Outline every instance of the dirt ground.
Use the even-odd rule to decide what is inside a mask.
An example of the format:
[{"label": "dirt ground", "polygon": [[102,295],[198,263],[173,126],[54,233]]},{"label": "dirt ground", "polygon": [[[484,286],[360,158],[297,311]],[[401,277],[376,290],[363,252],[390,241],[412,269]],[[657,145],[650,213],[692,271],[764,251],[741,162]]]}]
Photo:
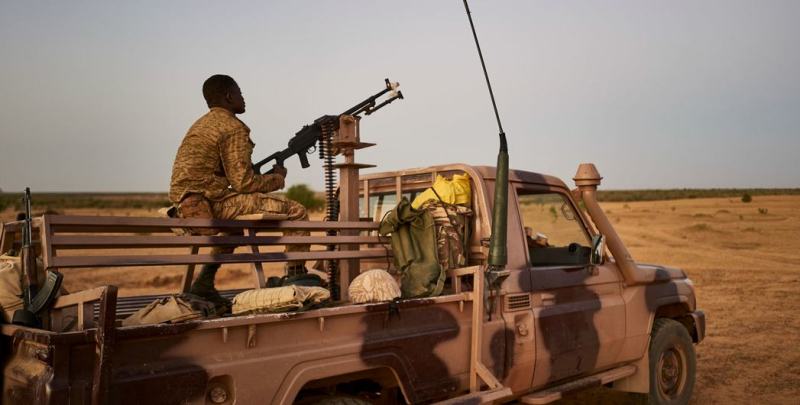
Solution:
[{"label": "dirt ground", "polygon": [[[698,306],[707,313],[707,338],[697,349],[697,380],[692,404],[766,403],[797,404],[800,400],[800,274],[800,196],[756,196],[750,203],[724,198],[602,204],[637,261],[663,264],[683,268],[695,283],[698,295]],[[100,270],[77,269],[68,274],[65,286],[72,290],[113,283],[119,285],[124,295],[177,291],[183,268],[166,269],[135,268]],[[624,395],[601,387],[561,401],[562,405],[584,403],[615,404],[629,402]],[[242,288],[252,286],[252,274],[246,266],[224,266],[219,275],[220,288]],[[156,212],[144,210],[109,210],[76,209],[63,212],[67,214],[153,216]],[[271,265],[267,269],[275,274],[280,273],[281,265]],[[8,221],[13,214],[6,210],[1,218]]]}]

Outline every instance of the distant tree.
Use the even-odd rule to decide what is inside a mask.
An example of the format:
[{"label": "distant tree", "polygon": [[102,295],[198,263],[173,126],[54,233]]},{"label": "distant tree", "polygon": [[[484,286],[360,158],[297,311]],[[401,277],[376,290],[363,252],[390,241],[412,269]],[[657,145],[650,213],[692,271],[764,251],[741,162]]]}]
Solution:
[{"label": "distant tree", "polygon": [[290,199],[298,202],[304,206],[310,211],[318,210],[324,207],[325,202],[323,199],[317,198],[316,193],[305,184],[297,184],[288,188],[286,192],[286,197]]},{"label": "distant tree", "polygon": [[557,211],[554,206],[551,205],[549,208],[549,211],[551,215],[553,218],[553,222],[557,221],[558,217],[558,215]]},{"label": "distant tree", "polygon": [[741,201],[745,203],[750,203],[752,200],[752,196],[748,193],[746,192],[742,195],[741,200]]}]

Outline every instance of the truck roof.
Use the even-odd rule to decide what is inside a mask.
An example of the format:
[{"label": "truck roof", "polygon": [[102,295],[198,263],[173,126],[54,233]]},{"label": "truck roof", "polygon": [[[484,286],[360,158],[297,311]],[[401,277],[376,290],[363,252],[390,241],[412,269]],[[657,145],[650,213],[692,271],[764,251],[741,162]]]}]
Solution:
[{"label": "truck roof", "polygon": [[[446,164],[374,173],[364,174],[360,178],[364,180],[389,177],[400,175],[410,175],[433,172],[446,172],[458,170],[464,171],[471,176],[476,176],[484,179],[495,180],[496,167],[492,166],[477,166],[460,163]],[[563,181],[554,176],[522,170],[512,170],[509,170],[509,179],[513,182],[520,182],[554,186],[569,189]]]}]

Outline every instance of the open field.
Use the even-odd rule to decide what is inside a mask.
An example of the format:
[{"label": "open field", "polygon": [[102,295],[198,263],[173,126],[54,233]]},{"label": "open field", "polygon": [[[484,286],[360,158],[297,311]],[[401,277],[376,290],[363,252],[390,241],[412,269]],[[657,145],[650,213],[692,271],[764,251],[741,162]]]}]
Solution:
[{"label": "open field", "polygon": [[[697,287],[699,307],[707,312],[707,339],[697,347],[698,375],[693,404],[764,403],[796,403],[800,397],[800,258],[800,195],[767,196],[751,193],[754,201],[744,204],[738,194],[727,198],[700,198],[662,201],[606,202],[602,204],[637,261],[677,266],[687,271]],[[66,287],[73,290],[109,283],[121,285],[124,294],[177,291],[182,269],[178,267],[164,271],[142,268],[103,270],[74,270],[67,276]],[[144,207],[136,209],[122,208],[52,208],[68,214],[153,216],[156,209]],[[625,395],[605,389],[596,389],[562,401],[562,404],[593,403],[610,404],[625,403]],[[221,288],[247,287],[252,283],[250,271],[244,266],[225,266],[219,273]],[[2,212],[3,221],[13,218],[14,212],[10,209]],[[275,273],[280,272],[280,265],[269,267]]]}]

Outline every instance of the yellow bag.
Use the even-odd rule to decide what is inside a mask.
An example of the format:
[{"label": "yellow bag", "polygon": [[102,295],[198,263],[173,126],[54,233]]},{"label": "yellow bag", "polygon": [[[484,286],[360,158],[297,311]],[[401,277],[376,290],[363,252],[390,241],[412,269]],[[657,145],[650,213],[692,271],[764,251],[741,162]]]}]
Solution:
[{"label": "yellow bag", "polygon": [[452,204],[470,206],[471,200],[471,190],[470,179],[467,174],[455,174],[451,180],[438,175],[432,187],[426,190],[417,196],[411,204],[413,209],[418,209],[426,202],[430,200],[441,201],[448,204]]}]

